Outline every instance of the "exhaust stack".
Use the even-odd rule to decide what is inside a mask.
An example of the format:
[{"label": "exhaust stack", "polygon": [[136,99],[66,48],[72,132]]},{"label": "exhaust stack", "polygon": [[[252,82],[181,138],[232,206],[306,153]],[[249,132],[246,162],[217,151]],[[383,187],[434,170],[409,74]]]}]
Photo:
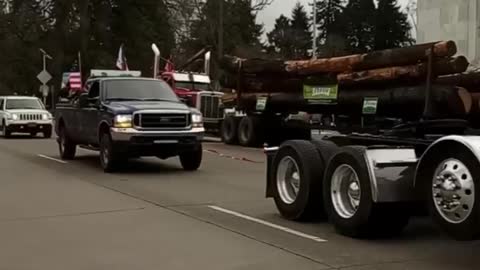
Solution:
[{"label": "exhaust stack", "polygon": [[158,75],[159,68],[159,64],[160,56],[161,55],[160,51],[156,45],[156,44],[153,43],[151,47],[152,47],[152,51],[153,51],[155,56],[154,57],[154,63],[153,78],[156,79]]},{"label": "exhaust stack", "polygon": [[209,76],[210,76],[210,66],[211,56],[211,52],[209,51],[205,53],[205,59],[204,66],[205,64],[204,70],[205,74]]}]

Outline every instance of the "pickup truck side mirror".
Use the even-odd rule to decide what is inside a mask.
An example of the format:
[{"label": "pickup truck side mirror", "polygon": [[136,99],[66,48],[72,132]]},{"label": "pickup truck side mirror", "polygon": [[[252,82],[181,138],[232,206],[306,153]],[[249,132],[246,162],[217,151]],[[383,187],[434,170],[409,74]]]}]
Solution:
[{"label": "pickup truck side mirror", "polygon": [[88,94],[84,93],[79,96],[79,106],[83,108],[84,107],[88,107],[89,105],[89,101]]}]

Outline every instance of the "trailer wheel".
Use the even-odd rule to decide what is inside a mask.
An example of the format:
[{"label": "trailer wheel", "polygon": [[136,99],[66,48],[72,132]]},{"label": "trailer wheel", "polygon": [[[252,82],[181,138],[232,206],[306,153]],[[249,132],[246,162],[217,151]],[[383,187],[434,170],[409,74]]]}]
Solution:
[{"label": "trailer wheel", "polygon": [[324,203],[329,219],[333,224],[339,233],[350,237],[357,238],[386,237],[399,234],[408,223],[409,219],[409,215],[406,207],[400,203],[374,203],[372,197],[370,179],[366,162],[363,153],[366,148],[347,146],[333,156],[328,165],[326,170],[323,189],[324,195]]},{"label": "trailer wheel", "polygon": [[423,190],[428,200],[427,202],[430,213],[435,223],[439,225],[448,235],[458,240],[475,240],[480,238],[480,201],[476,197],[480,192],[480,183],[477,182],[480,178],[480,163],[476,157],[470,150],[463,146],[455,145],[450,145],[447,147],[440,147],[423,158],[429,160],[429,164],[434,166],[424,166],[417,177],[418,181],[423,181]]},{"label": "trailer wheel", "polygon": [[245,146],[258,146],[261,142],[262,135],[261,128],[261,122],[259,117],[253,116],[246,116],[241,119],[238,128],[238,140],[240,145]]},{"label": "trailer wheel", "polygon": [[238,120],[236,117],[232,116],[226,116],[224,120],[222,122],[220,132],[222,140],[227,144],[235,144],[237,141],[237,136]]},{"label": "trailer wheel", "polygon": [[324,164],[317,150],[313,144],[307,141],[288,141],[281,146],[273,161],[273,171],[275,179],[274,200],[277,207],[282,216],[290,220],[307,220],[326,216],[322,204],[322,200],[321,183],[324,170]]}]

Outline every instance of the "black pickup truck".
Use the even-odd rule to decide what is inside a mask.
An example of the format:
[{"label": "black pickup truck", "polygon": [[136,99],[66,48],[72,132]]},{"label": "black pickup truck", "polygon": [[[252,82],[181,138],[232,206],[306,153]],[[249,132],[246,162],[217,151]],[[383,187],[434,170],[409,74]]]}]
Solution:
[{"label": "black pickup truck", "polygon": [[114,172],[130,158],[146,156],[158,157],[162,159],[178,156],[184,169],[192,171],[197,170],[201,164],[202,158],[202,141],[204,134],[202,115],[198,110],[190,108],[180,101],[168,84],[161,80],[136,77],[103,77],[90,79],[86,83],[86,92],[70,102],[58,104],[55,114],[55,129],[58,136],[59,151],[62,159],[74,159],[77,146],[88,149],[100,151],[100,162],[105,172]]}]

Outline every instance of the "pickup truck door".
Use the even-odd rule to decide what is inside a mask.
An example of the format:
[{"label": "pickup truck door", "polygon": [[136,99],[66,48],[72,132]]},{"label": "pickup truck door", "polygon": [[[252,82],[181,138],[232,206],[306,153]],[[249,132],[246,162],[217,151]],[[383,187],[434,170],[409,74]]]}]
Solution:
[{"label": "pickup truck door", "polygon": [[89,92],[89,101],[90,103],[88,107],[83,108],[81,117],[84,118],[80,122],[82,131],[81,132],[82,136],[86,141],[86,143],[90,144],[94,144],[98,143],[97,128],[98,128],[100,112],[99,113],[100,95],[100,85],[99,81],[92,82]]}]

